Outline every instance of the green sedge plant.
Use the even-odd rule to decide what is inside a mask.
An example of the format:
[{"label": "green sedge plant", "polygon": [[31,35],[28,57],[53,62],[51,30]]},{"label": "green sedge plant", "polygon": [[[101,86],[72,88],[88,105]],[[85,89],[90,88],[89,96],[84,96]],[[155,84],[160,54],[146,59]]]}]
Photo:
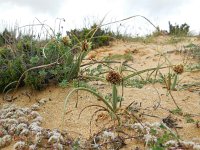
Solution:
[{"label": "green sedge plant", "polygon": [[[119,102],[123,101],[121,96],[119,96],[117,86],[118,85],[122,82],[122,78],[120,74],[119,73],[112,70],[106,76],[106,81],[110,83],[112,88],[112,92],[111,96],[105,95],[107,96],[104,96],[98,91],[94,88],[89,86],[85,83],[80,83],[74,84],[75,86],[73,87],[75,87],[67,96],[65,100],[64,108],[64,112],[66,112],[67,103],[68,103],[70,97],[74,92],[79,91],[86,91],[92,94],[97,97],[97,100],[99,100],[103,102],[105,106],[95,105],[91,105],[84,108],[81,112],[85,109],[89,107],[93,107],[93,106],[102,108],[101,109],[101,111],[105,111],[109,113],[111,116],[113,118],[118,120],[118,123],[120,123],[120,120],[117,114],[117,111],[119,107]],[[63,116],[64,118],[64,113]],[[77,102],[78,104],[78,101]],[[77,104],[76,105],[77,107]]]}]

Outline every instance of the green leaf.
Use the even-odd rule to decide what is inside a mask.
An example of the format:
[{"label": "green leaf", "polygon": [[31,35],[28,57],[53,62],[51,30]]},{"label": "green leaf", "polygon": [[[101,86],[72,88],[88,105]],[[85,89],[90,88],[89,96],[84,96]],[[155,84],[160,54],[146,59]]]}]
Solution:
[{"label": "green leaf", "polygon": [[113,107],[112,105],[114,112],[115,112],[117,108],[118,99],[117,92],[117,88],[115,84],[113,84],[112,87],[112,101],[113,99],[112,103]]},{"label": "green leaf", "polygon": [[30,60],[31,64],[37,64],[39,61],[39,57],[38,56],[34,56],[33,58],[32,56]]},{"label": "green leaf", "polygon": [[59,84],[60,87],[65,88],[69,85],[69,82],[68,81],[64,79],[65,80],[62,80]]}]

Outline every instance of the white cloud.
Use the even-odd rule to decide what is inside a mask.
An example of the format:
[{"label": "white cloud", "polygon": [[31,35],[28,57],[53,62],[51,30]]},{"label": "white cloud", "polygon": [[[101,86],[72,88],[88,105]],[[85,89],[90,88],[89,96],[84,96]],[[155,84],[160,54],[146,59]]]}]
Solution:
[{"label": "white cloud", "polygon": [[133,8],[137,9],[141,9],[146,10],[149,15],[159,16],[163,15],[176,13],[176,12],[182,5],[186,3],[190,3],[190,1],[186,0],[139,0],[141,1],[135,0],[127,0],[127,8],[129,8],[128,11],[129,13],[131,10],[135,10]]},{"label": "white cloud", "polygon": [[[54,26],[56,17],[65,18],[66,22],[62,22],[62,25],[66,27],[66,29],[82,27],[83,25],[87,25],[94,21],[100,21],[108,12],[108,14],[104,22],[112,21],[139,14],[144,16],[151,20],[154,24],[159,26],[164,29],[168,29],[168,21],[180,24],[186,22],[191,26],[191,30],[195,30],[200,31],[200,22],[197,21],[200,11],[198,7],[200,6],[200,0],[140,0],[99,0],[0,0],[0,7],[1,11],[0,16],[1,20],[5,20],[9,25],[14,24],[16,20],[20,25],[32,23],[33,21],[37,22],[36,17],[42,21],[47,20],[47,24]],[[120,28],[127,31],[132,33],[145,32],[149,32],[155,29],[142,18],[135,18],[130,20],[123,22]],[[118,26],[119,28],[119,23],[114,27]],[[58,19],[57,24],[58,26]]]},{"label": "white cloud", "polygon": [[56,14],[62,5],[63,1],[64,0],[1,0],[1,4],[9,4],[11,6],[26,7],[30,9],[31,9],[34,14],[41,13],[47,13],[52,15],[53,16],[58,14]]}]

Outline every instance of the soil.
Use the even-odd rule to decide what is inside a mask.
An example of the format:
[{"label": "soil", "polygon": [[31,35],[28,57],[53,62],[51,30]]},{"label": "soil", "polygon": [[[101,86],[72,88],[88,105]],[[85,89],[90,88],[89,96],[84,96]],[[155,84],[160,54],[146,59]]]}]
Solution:
[{"label": "soil", "polygon": [[[99,101],[93,96],[87,92],[79,91],[71,96],[63,119],[64,107],[64,102],[68,93],[73,88],[63,88],[52,85],[41,91],[37,91],[24,87],[19,89],[15,95],[18,98],[12,102],[7,102],[3,101],[3,94],[0,95],[0,106],[6,103],[13,104],[23,107],[29,107],[42,99],[46,99],[48,101],[43,105],[42,105],[38,111],[44,119],[42,125],[42,127],[50,129],[57,129],[66,130],[72,137],[80,137],[87,139],[92,135],[107,127],[111,126],[113,123],[106,113],[99,113],[93,119],[91,127],[91,134],[90,131],[90,125],[91,117],[98,108],[96,107],[91,107],[86,109],[80,114],[81,110],[87,106],[92,104],[103,105],[101,101]],[[184,63],[191,64],[195,63],[195,60],[180,50],[184,50],[183,47],[191,43],[200,44],[200,39],[195,37],[191,38],[186,38],[180,42],[175,44],[169,43],[170,37],[160,37],[154,38],[153,42],[131,42],[115,41],[109,46],[97,49],[89,53],[88,58],[92,57],[96,60],[102,60],[104,57],[119,54],[131,53],[133,57],[132,61],[128,61],[129,65],[137,70],[141,70],[149,68],[155,67],[165,61],[164,57],[160,57],[161,53],[165,54],[170,63],[175,65]],[[177,108],[169,94],[167,94],[167,90],[164,84],[158,83],[153,84],[148,84],[139,89],[140,88],[128,87],[124,88],[124,100],[122,104],[123,109],[133,102],[137,102],[141,111],[145,113],[141,122],[153,122],[160,121],[170,115],[169,110],[173,110]],[[200,120],[200,86],[194,86],[183,90],[173,91],[172,92],[173,97],[177,104],[182,110],[182,112],[192,114],[195,121]],[[194,141],[200,143],[200,130],[195,123],[187,123],[185,118],[182,116],[172,114],[175,119],[177,119],[178,127],[177,132],[183,140]],[[200,82],[200,71],[195,72],[184,72],[179,77],[180,80],[179,85],[181,85]],[[99,81],[92,81],[89,85],[94,86],[104,94],[111,93],[111,86]],[[133,140],[125,142],[127,144],[123,149],[134,149],[138,146],[142,149],[144,149],[144,145]],[[10,146],[3,149],[4,150],[11,150],[13,145],[11,144]],[[160,100],[160,105],[156,110],[154,108]],[[163,74],[168,72],[168,69],[162,69]],[[78,105],[76,109],[75,107],[78,97]],[[121,91],[120,86],[118,91]],[[94,120],[98,118],[98,121]]]}]

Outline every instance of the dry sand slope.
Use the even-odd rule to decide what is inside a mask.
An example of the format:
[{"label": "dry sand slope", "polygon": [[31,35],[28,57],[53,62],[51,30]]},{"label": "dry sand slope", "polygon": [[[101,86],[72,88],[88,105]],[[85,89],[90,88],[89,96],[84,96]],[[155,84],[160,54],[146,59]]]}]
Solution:
[{"label": "dry sand slope", "polygon": [[[76,93],[71,97],[67,107],[67,111],[63,123],[62,118],[64,106],[64,101],[71,88],[66,88],[64,89],[60,87],[51,86],[46,89],[39,92],[24,88],[19,89],[17,93],[17,99],[12,103],[22,107],[29,107],[36,103],[42,99],[46,99],[48,101],[41,105],[38,111],[43,118],[42,127],[50,129],[58,128],[61,129],[65,129],[74,137],[78,137],[89,138],[90,136],[89,124],[92,114],[98,109],[94,107],[86,109],[78,119],[81,109],[91,104],[95,104],[102,105],[101,101],[97,101],[95,97],[88,93],[80,91],[78,94],[79,99],[78,108],[74,108],[77,97]],[[172,44],[168,42],[171,38],[167,37],[159,37],[148,43],[140,42],[127,42],[117,41],[112,43],[111,46],[100,48],[88,54],[88,58],[93,57],[93,59],[100,60],[104,57],[118,54],[131,53],[133,59],[127,63],[132,67],[138,70],[155,67],[160,63],[164,62],[164,58],[159,55],[160,53],[164,53],[168,59],[173,64],[180,64],[188,57],[187,63],[195,63],[195,61],[182,53],[176,50],[183,50],[183,46],[191,43],[200,44],[200,40],[197,38],[188,38],[178,43]],[[166,89],[163,84],[157,83],[155,84],[148,84],[141,88],[124,88],[124,100],[122,104],[123,106],[127,106],[134,101],[141,104],[141,110],[146,114],[151,116],[144,116],[141,122],[151,122],[160,121],[169,115],[169,112],[165,109],[174,110],[176,107],[173,102],[172,98],[168,95]],[[193,120],[200,120],[200,87],[193,87],[188,89],[179,91],[173,91],[172,94],[175,100],[184,113],[194,114]],[[186,123],[186,119],[182,116],[178,115],[172,115],[177,120],[178,126],[181,127],[177,131],[181,138],[185,140],[194,140],[200,144],[200,129],[196,127],[195,123]],[[179,84],[181,85],[194,82],[200,82],[200,72],[185,72],[179,76],[181,80]],[[92,134],[97,132],[104,127],[111,126],[107,124],[109,117],[104,114],[104,116],[98,116],[98,122],[92,121]],[[96,86],[104,94],[111,92],[111,87],[100,82],[92,82],[89,84]],[[134,149],[138,144],[142,150],[144,148],[142,144],[138,143],[134,141],[127,141],[127,145],[122,149]],[[160,107],[154,110],[153,108],[160,99]],[[1,94],[0,107],[7,102],[3,102]],[[10,146],[3,149],[5,150],[12,149],[13,144]],[[164,73],[168,73],[168,69],[161,71]],[[159,118],[151,117],[153,116],[159,116]]]}]

